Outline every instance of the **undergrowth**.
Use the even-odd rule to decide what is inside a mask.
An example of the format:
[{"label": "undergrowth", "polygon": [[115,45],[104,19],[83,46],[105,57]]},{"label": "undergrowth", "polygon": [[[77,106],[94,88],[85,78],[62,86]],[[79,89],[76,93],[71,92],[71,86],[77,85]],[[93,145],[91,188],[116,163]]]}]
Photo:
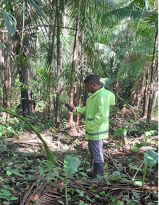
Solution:
[{"label": "undergrowth", "polygon": [[[150,186],[155,187],[159,177],[153,173],[157,173],[157,167],[156,165],[158,161],[157,154],[158,150],[157,144],[157,140],[151,144],[147,142],[149,138],[157,134],[158,127],[156,122],[138,122],[130,121],[129,125],[116,130],[115,134],[127,137],[127,133],[133,131],[144,133],[144,142],[137,143],[131,147],[131,152],[134,153],[131,157],[126,155],[125,160],[125,165],[120,159],[111,157],[114,149],[108,146],[104,148],[109,148],[110,152],[109,160],[105,165],[105,173],[101,181],[100,187],[97,185],[86,185],[81,184],[90,180],[90,176],[86,174],[86,169],[89,168],[88,157],[89,159],[89,153],[77,150],[64,153],[64,160],[65,155],[75,157],[80,160],[79,168],[67,176],[66,173],[65,161],[63,160],[63,164],[52,165],[48,167],[47,160],[44,154],[44,150],[40,146],[38,150],[36,150],[32,147],[33,152],[21,153],[17,148],[21,145],[11,143],[6,140],[9,138],[18,138],[23,133],[28,133],[28,138],[29,136],[30,128],[22,121],[14,117],[8,122],[4,124],[1,117],[0,122],[0,170],[1,174],[0,179],[0,200],[3,205],[19,204],[23,197],[28,191],[34,182],[36,188],[42,183],[48,182],[47,187],[57,185],[59,181],[63,182],[63,187],[59,188],[59,191],[62,198],[56,202],[60,204],[78,204],[82,205],[103,203],[118,205],[126,204],[130,205],[139,204],[144,204],[153,205],[158,204],[157,190],[149,190],[145,193],[145,184],[150,184],[150,180],[155,177],[154,181]],[[48,130],[51,132],[55,133],[54,124],[50,122],[36,127],[40,130]],[[148,150],[144,155],[139,157],[139,151],[141,147],[152,146],[153,149]],[[79,186],[71,186],[68,177],[71,180],[76,180],[79,184]],[[39,204],[39,198],[31,199],[33,204]],[[73,139],[71,142],[76,149],[79,142],[75,143]],[[123,144],[118,143],[118,147],[113,148],[123,149]],[[110,187],[109,191],[103,190],[105,186]],[[124,190],[129,190],[128,192],[122,191],[122,189],[126,184],[126,188]],[[70,165],[68,165],[70,170],[72,169]],[[134,186],[139,186],[135,190]],[[112,136],[111,140],[115,141]],[[135,139],[136,136],[130,137]],[[61,154],[59,151],[57,156]],[[137,155],[139,159],[135,159]],[[62,128],[65,126],[62,123]]]}]

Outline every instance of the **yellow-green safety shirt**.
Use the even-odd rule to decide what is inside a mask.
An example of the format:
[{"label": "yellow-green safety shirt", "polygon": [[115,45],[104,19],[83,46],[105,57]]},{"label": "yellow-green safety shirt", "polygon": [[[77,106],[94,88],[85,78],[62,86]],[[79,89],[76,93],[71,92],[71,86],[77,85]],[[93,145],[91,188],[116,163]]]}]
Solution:
[{"label": "yellow-green safety shirt", "polygon": [[109,131],[109,114],[110,106],[115,104],[115,95],[111,92],[105,89],[106,88],[101,88],[94,93],[87,99],[86,106],[82,107],[83,108],[77,107],[76,106],[77,112],[77,114],[84,114],[85,116],[85,137],[86,139],[95,140],[103,139],[108,137]]}]

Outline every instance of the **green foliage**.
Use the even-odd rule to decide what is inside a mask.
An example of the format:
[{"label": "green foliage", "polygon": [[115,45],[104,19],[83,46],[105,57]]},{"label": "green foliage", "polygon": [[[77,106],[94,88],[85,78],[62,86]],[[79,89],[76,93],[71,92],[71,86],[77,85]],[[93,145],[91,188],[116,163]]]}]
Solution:
[{"label": "green foliage", "polygon": [[149,143],[142,143],[134,145],[131,146],[131,150],[135,152],[137,150],[144,146],[151,146],[151,144]]},{"label": "green foliage", "polygon": [[[7,202],[11,201],[14,201],[18,199],[17,197],[14,197],[8,189],[1,188],[0,191],[0,199],[3,199],[9,201]],[[2,203],[4,204],[8,204],[10,203],[4,202]],[[13,189],[9,188],[10,189],[13,191]]]},{"label": "green foliage", "polygon": [[134,19],[136,18],[140,18],[141,17],[143,13],[142,10],[129,8],[130,7],[125,7],[123,8],[114,10],[106,15],[115,15],[118,19],[122,19],[128,17],[130,17]]},{"label": "green foliage", "polygon": [[149,150],[145,153],[144,158],[144,164],[145,164],[151,167],[155,166],[158,161],[158,153],[157,153],[152,150]]},{"label": "green foliage", "polygon": [[64,158],[64,166],[65,176],[68,178],[72,178],[72,174],[74,174],[77,170],[81,162],[80,162],[79,158],[75,157],[72,157],[68,155]]},{"label": "green foliage", "polygon": [[47,144],[40,134],[37,128],[30,124],[30,123],[27,118],[17,115],[15,112],[9,109],[3,109],[1,110],[0,111],[1,111],[5,112],[14,116],[20,119],[26,123],[28,125],[29,125],[32,130],[37,134],[38,138],[42,141],[44,148],[45,152],[48,162],[48,166],[51,166],[53,162],[54,165],[56,162],[56,160],[54,156],[53,155],[53,154],[49,148]]},{"label": "green foliage", "polygon": [[64,172],[65,170],[64,176],[66,176],[66,182],[62,181],[66,184],[65,190],[66,204],[67,205],[68,205],[68,201],[67,188],[67,178],[73,178],[72,175],[73,174],[76,172],[81,162],[80,162],[79,158],[75,157],[72,157],[68,155],[66,157],[65,155],[64,162]]},{"label": "green foliage", "polygon": [[152,150],[148,150],[144,155],[144,166],[143,175],[142,186],[142,190],[144,190],[144,186],[145,178],[147,171],[146,172],[147,166],[148,166],[152,167],[156,165],[158,162],[158,153],[157,153]]},{"label": "green foliage", "polygon": [[4,47],[5,48],[6,48],[5,44],[4,44],[1,42],[0,41],[0,46]]},{"label": "green foliage", "polygon": [[[47,19],[45,15],[42,10],[43,9],[47,10],[48,11],[45,6],[43,2],[40,0],[35,0],[37,1],[33,0],[27,0],[30,5],[35,9],[39,16],[42,16],[47,22]],[[41,9],[40,7],[41,5]]]},{"label": "green foliage", "polygon": [[7,169],[7,172],[6,172],[8,176],[11,176],[13,174],[17,175],[21,177],[23,177],[23,175],[21,174],[16,170],[11,169],[9,166]]},{"label": "green foliage", "polygon": [[3,16],[7,27],[8,31],[11,35],[12,36],[15,34],[16,30],[16,26],[17,22],[15,18],[14,19],[14,15],[13,17],[10,13],[3,11]]}]

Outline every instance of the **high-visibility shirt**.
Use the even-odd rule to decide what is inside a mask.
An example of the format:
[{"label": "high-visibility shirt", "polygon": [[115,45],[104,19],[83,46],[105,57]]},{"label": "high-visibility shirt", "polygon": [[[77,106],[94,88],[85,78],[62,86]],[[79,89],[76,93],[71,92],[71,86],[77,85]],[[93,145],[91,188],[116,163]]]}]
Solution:
[{"label": "high-visibility shirt", "polygon": [[115,95],[111,92],[105,89],[106,88],[101,88],[94,93],[87,99],[86,106],[82,107],[83,108],[77,107],[76,106],[77,112],[77,114],[84,114],[85,116],[85,137],[86,139],[95,140],[103,139],[108,137],[109,131],[109,116],[110,106],[115,104]]}]

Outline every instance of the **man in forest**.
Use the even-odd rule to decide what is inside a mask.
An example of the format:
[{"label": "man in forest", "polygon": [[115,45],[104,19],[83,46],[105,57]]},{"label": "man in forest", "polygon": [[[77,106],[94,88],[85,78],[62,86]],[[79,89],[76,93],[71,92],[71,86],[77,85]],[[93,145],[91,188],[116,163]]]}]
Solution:
[{"label": "man in forest", "polygon": [[70,111],[74,112],[78,114],[84,114],[85,116],[85,138],[88,139],[88,144],[90,149],[91,157],[91,168],[87,171],[94,172],[94,177],[91,182],[97,182],[100,180],[99,176],[103,176],[104,168],[104,161],[102,147],[103,149],[103,139],[108,138],[109,128],[109,114],[110,106],[115,104],[115,95],[111,92],[102,87],[98,78],[96,75],[90,74],[92,75],[87,76],[84,81],[86,90],[91,93],[93,94],[87,99],[86,106],[82,107],[83,108],[77,107],[73,107]]}]

